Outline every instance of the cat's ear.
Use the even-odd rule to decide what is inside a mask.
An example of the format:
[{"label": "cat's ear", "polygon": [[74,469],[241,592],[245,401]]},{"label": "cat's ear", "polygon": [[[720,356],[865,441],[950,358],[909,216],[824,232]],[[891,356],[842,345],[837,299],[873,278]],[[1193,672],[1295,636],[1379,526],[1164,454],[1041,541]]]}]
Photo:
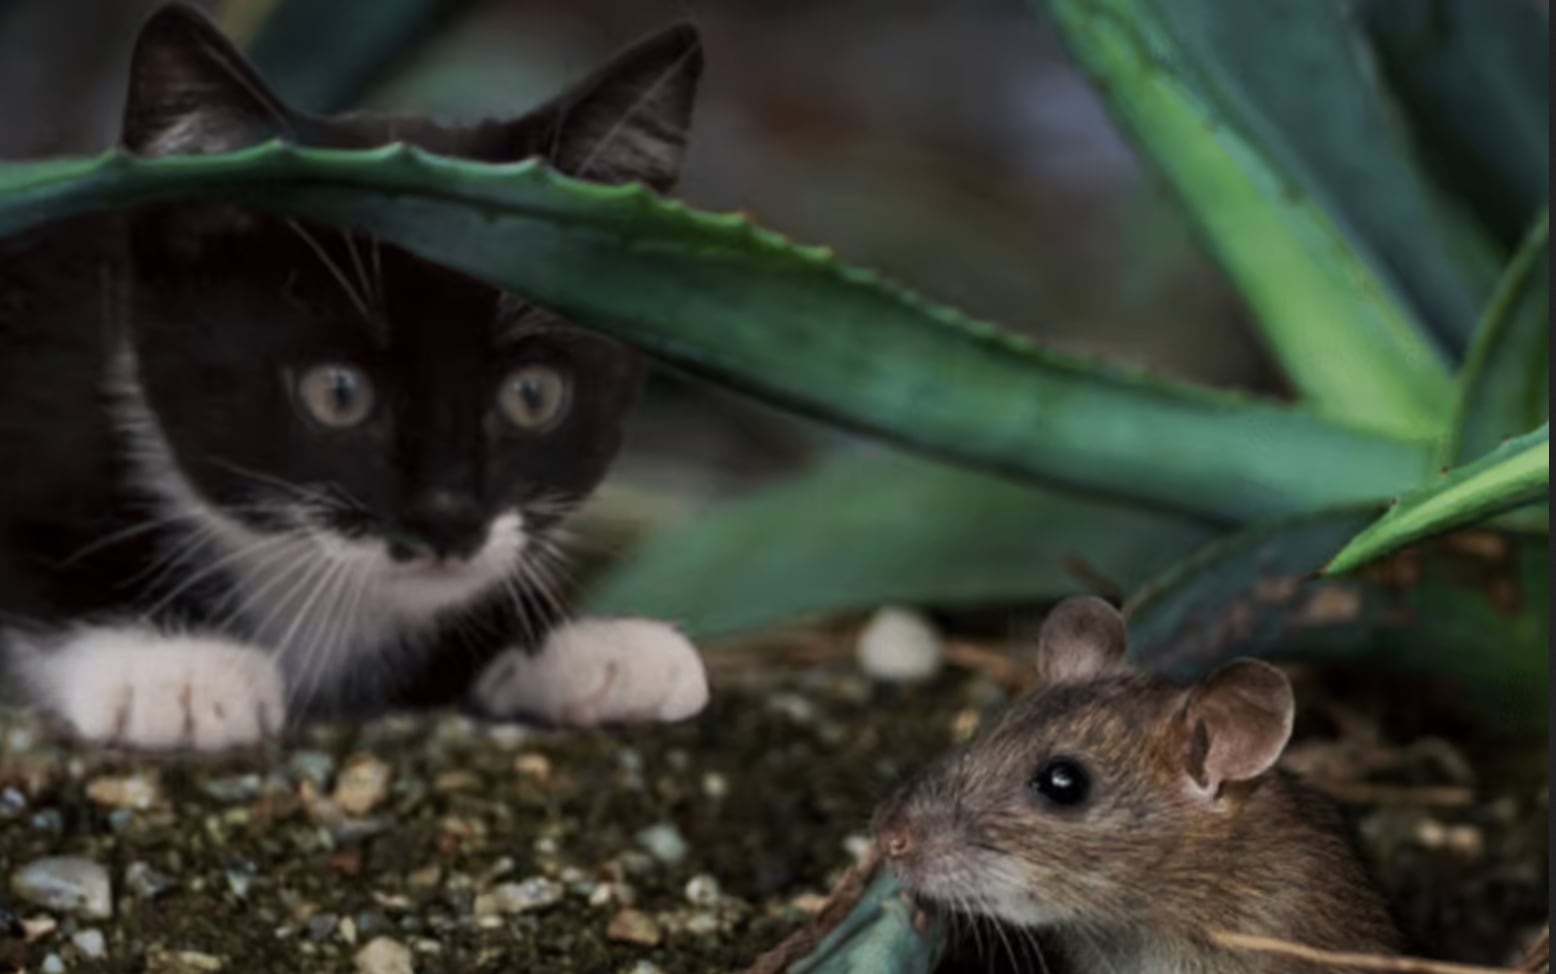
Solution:
[{"label": "cat's ear", "polygon": [[181,4],[171,4],[156,11],[143,26],[135,46],[122,125],[121,146],[138,155],[205,154],[232,151],[289,133],[291,125],[290,113],[270,91],[238,50],[203,13]]},{"label": "cat's ear", "polygon": [[703,66],[700,36],[691,24],[677,24],[632,45],[590,76],[515,124],[525,130],[520,155],[540,155],[567,175],[604,183],[642,182],[659,191],[668,190],[678,178],[688,134],[697,85]]}]

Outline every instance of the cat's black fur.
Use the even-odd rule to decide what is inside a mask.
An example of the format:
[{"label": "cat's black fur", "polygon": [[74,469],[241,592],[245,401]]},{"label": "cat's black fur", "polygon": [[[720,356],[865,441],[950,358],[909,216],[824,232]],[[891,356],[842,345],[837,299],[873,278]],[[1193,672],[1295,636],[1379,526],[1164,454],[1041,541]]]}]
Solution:
[{"label": "cat's black fur", "polygon": [[[219,627],[245,639],[255,635],[221,545],[187,548],[199,530],[168,496],[167,476],[255,536],[300,524],[392,551],[394,561],[468,556],[503,510],[517,509],[535,546],[599,483],[618,448],[624,416],[640,380],[636,355],[522,300],[388,245],[335,229],[210,204],[163,206],[126,216],[78,220],[0,245],[0,652],[8,632],[43,641],[85,623],[145,617],[163,627]],[[144,155],[227,151],[277,137],[312,146],[363,147],[403,140],[440,153],[495,163],[542,156],[563,172],[603,182],[641,181],[666,190],[677,174],[701,62],[696,33],[679,26],[641,43],[553,101],[518,119],[454,129],[419,118],[307,116],[285,108],[203,16],[175,5],[153,16],[138,40],[124,118],[123,146]],[[440,703],[460,698],[479,669],[504,647],[535,644],[549,605],[516,564],[510,577],[403,633],[386,629],[379,663],[365,663],[317,699],[345,706]],[[347,363],[368,376],[378,395],[371,416],[349,430],[323,427],[299,401],[299,375],[328,363]],[[567,410],[556,427],[532,432],[504,423],[493,406],[500,385],[518,366],[544,363],[571,382]]]}]

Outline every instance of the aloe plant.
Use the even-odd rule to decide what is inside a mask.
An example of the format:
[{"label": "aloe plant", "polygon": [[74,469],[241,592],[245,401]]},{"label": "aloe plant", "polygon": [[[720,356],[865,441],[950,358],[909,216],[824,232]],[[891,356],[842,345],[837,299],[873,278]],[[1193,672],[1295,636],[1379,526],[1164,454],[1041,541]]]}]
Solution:
[{"label": "aloe plant", "polygon": [[[839,458],[813,475],[660,532],[603,580],[592,601],[615,611],[673,616],[708,634],[896,600],[930,605],[1045,601],[1102,576],[1128,592],[1140,661],[1189,674],[1234,654],[1360,656],[1455,676],[1472,696],[1519,701],[1512,711],[1537,724],[1548,717],[1526,691],[1548,675],[1545,520],[1519,509],[1548,491],[1548,220],[1537,197],[1548,175],[1544,54],[1527,43],[1534,10],[1472,17],[1472,0],[1443,1],[1455,33],[1443,41],[1416,16],[1389,17],[1397,3],[1293,0],[1254,6],[1198,0],[1043,0],[1043,6],[1125,130],[1173,187],[1245,300],[1301,400],[1293,405],[1157,379],[1042,349],[733,216],[698,212],[633,188],[609,189],[569,181],[533,165],[482,166],[395,147],[348,154],[269,145],[229,156],[137,161],[115,155],[0,168],[0,240],[67,217],[176,199],[217,198],[356,227],[531,297],[708,379],[922,454]],[[886,883],[798,971],[927,971],[941,941],[916,939]],[[295,81],[320,106],[346,98],[431,6],[407,0],[353,54],[354,74]],[[1438,536],[1492,519],[1468,546]],[[1410,584],[1384,573],[1391,559],[1411,559]],[[1444,57],[1421,56],[1422,34],[1439,41]]]}]

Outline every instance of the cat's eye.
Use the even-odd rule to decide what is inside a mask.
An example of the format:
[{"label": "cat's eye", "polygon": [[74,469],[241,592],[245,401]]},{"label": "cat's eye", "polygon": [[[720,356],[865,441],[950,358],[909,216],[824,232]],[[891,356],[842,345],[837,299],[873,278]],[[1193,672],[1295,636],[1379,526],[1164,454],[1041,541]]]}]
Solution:
[{"label": "cat's eye", "polygon": [[514,427],[527,432],[541,432],[553,428],[565,415],[570,403],[570,388],[566,377],[555,368],[541,365],[530,365],[515,370],[502,381],[497,394],[497,404],[503,417]]},{"label": "cat's eye", "polygon": [[296,385],[297,398],[312,419],[324,426],[333,429],[347,429],[362,424],[372,413],[376,396],[371,381],[361,369],[344,364],[323,364],[307,369],[298,379]]},{"label": "cat's eye", "polygon": [[1030,787],[1051,804],[1064,807],[1072,807],[1082,804],[1089,797],[1091,785],[1089,774],[1079,762],[1068,758],[1057,758],[1047,762],[1039,768],[1030,781]]}]

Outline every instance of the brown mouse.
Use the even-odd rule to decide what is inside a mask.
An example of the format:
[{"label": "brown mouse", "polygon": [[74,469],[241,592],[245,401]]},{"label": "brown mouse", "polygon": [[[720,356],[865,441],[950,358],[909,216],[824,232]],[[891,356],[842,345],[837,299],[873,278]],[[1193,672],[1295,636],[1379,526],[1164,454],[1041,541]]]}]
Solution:
[{"label": "brown mouse", "polygon": [[1387,953],[1398,950],[1398,933],[1350,846],[1337,811],[1327,799],[1275,767],[1292,731],[1295,700],[1283,673],[1254,659],[1231,662],[1195,686],[1185,687],[1127,666],[1123,616],[1101,599],[1081,598],[1060,603],[1041,629],[1037,654],[1039,684],[972,740],[926,769],[879,809],[875,825],[879,846],[910,895],[929,904],[1037,931],[1080,974],[1295,972],[1323,969],[1283,957],[1230,950],[1211,941],[1211,931],[1274,938],[1324,950]]}]

